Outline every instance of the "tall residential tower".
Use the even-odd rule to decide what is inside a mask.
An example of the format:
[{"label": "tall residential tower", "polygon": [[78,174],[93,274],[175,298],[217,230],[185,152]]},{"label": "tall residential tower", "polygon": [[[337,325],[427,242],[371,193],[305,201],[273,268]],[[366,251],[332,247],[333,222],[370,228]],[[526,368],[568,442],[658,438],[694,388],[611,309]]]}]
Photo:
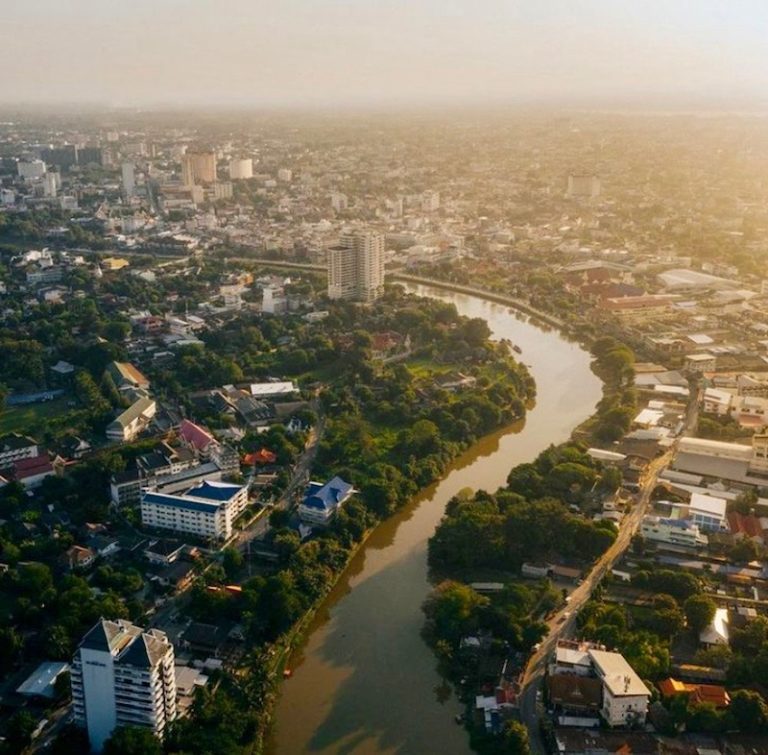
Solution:
[{"label": "tall residential tower", "polygon": [[71,671],[71,682],[75,721],[87,729],[91,746],[94,752],[100,752],[115,728],[119,726],[140,726],[150,728],[157,737],[162,737],[166,727],[176,716],[176,689],[173,647],[164,632],[154,629],[146,632],[126,620],[109,621],[102,619],[86,634],[74,656]]},{"label": "tall residential tower", "polygon": [[372,302],[382,295],[384,287],[384,236],[376,233],[355,233],[341,236],[339,245],[328,249],[328,296],[332,299],[343,299],[367,302]]}]

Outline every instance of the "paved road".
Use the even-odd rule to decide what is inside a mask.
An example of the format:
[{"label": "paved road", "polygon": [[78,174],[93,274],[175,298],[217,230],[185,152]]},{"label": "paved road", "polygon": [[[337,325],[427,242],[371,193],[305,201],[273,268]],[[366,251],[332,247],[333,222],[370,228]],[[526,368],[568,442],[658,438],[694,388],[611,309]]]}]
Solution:
[{"label": "paved road", "polygon": [[[315,458],[324,429],[324,418],[319,411],[319,402],[313,401],[313,408],[318,418],[317,424],[313,429],[305,448],[295,465],[290,482],[279,499],[272,508],[290,510],[296,502],[296,495],[302,491],[308,482],[311,468]],[[252,541],[262,539],[269,529],[269,517],[263,514],[253,524],[239,534],[233,544],[244,551]]]},{"label": "paved road", "polygon": [[[594,565],[589,574],[577,588],[571,593],[569,603],[548,620],[550,632],[530,658],[523,676],[520,704],[520,718],[528,729],[532,752],[537,753],[547,753],[540,734],[539,725],[543,712],[541,699],[543,682],[547,661],[559,639],[571,636],[575,633],[576,616],[603,577],[617,562],[627,549],[650,505],[652,493],[656,486],[659,475],[672,459],[679,441],[675,441],[671,448],[662,456],[651,462],[641,482],[641,488],[637,501],[631,511],[623,520],[616,540]],[[692,433],[697,423],[699,388],[694,382],[691,387],[691,398],[688,405],[681,435]]]}]

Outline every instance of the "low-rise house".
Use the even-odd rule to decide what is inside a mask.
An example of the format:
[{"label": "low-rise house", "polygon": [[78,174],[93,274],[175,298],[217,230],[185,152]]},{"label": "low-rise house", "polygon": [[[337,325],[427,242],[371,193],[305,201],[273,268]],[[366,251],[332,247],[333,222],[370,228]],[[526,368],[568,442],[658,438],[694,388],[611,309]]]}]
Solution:
[{"label": "low-rise house", "polygon": [[315,525],[324,525],[328,524],[347,500],[354,494],[355,490],[351,484],[337,476],[324,484],[317,482],[310,482],[304,499],[299,507],[299,515],[302,521]]},{"label": "low-rise house", "polygon": [[443,390],[454,391],[474,387],[477,381],[475,377],[466,375],[460,372],[451,372],[436,378],[436,386]]},{"label": "low-rise house", "polygon": [[97,534],[88,539],[88,546],[95,551],[101,557],[108,558],[114,555],[120,551],[120,543],[116,538],[105,535]]},{"label": "low-rise house", "polygon": [[195,568],[193,563],[186,561],[175,561],[160,571],[157,576],[159,583],[176,591],[180,591],[186,589],[195,577]]},{"label": "low-rise house", "polygon": [[15,481],[22,484],[26,489],[34,489],[40,486],[45,478],[56,474],[54,465],[46,451],[37,455],[25,457],[18,459],[1,471],[6,479]]},{"label": "low-rise house", "polygon": [[16,433],[9,433],[0,437],[0,469],[7,468],[17,461],[38,456],[38,445],[35,440],[27,436]]},{"label": "low-rise house", "polygon": [[542,579],[548,577],[552,567],[548,564],[536,564],[527,562],[522,564],[521,571],[521,575],[524,577],[534,579]]},{"label": "low-rise house", "polygon": [[595,648],[601,649],[603,646],[590,642],[570,640],[558,640],[549,668],[550,677],[562,674],[588,676],[592,674],[592,661],[589,655],[589,650]]},{"label": "low-rise house", "polygon": [[[659,744],[652,733],[637,731],[606,731],[594,729],[559,727],[554,730],[553,736],[556,755],[656,755],[659,751]],[[698,750],[699,755],[703,752]]]},{"label": "low-rise house", "polygon": [[250,384],[249,389],[251,395],[260,400],[266,400],[280,398],[285,398],[293,396],[299,392],[298,387],[291,381],[269,381],[267,382]]},{"label": "low-rise house", "polygon": [[718,416],[726,416],[730,413],[733,394],[725,390],[709,387],[704,390],[702,402],[702,411],[706,414],[712,414]]},{"label": "low-rise house", "polygon": [[66,551],[66,559],[68,568],[72,570],[85,569],[89,567],[95,562],[97,554],[93,549],[78,545],[74,545]]},{"label": "low-rise house", "polygon": [[60,449],[65,458],[78,460],[82,458],[92,450],[92,446],[90,442],[76,435],[68,435],[62,440]]},{"label": "low-rise house", "polygon": [[670,677],[659,682],[657,686],[663,697],[670,698],[680,695],[686,697],[693,704],[709,703],[720,709],[726,709],[730,704],[730,696],[724,687],[719,685],[700,683],[687,683]]},{"label": "low-rise house", "polygon": [[107,438],[113,441],[129,441],[133,440],[148,427],[157,410],[155,401],[149,398],[139,398],[127,409],[123,412],[111,423],[107,426],[106,433]]},{"label": "low-rise house", "polygon": [[220,625],[197,622],[193,622],[184,632],[181,638],[182,644],[194,652],[217,657],[222,654],[224,647],[228,641],[232,627],[232,623]]},{"label": "low-rise house", "polygon": [[70,665],[64,662],[43,662],[22,683],[16,690],[17,694],[30,698],[40,698],[46,700],[54,700],[56,696],[56,682],[61,675],[69,671]]},{"label": "low-rise house", "polygon": [[217,442],[211,433],[201,426],[194,423],[185,418],[180,424],[177,432],[178,436],[188,447],[192,449],[203,458],[209,458],[212,445],[216,444]]},{"label": "low-rise house", "polygon": [[766,533],[760,518],[752,514],[747,515],[734,511],[727,512],[727,521],[732,536],[737,540],[744,539],[749,539],[761,545],[765,545],[766,541]]},{"label": "low-rise house", "polygon": [[148,390],[150,386],[150,382],[135,366],[130,363],[113,361],[107,366],[106,371],[112,378],[118,390],[122,391],[130,388]]},{"label": "low-rise house", "polygon": [[702,646],[707,647],[727,646],[729,642],[729,619],[728,610],[724,608],[717,608],[712,622],[704,629],[699,633],[699,641]]},{"label": "low-rise house", "polygon": [[551,705],[566,713],[589,714],[597,715],[600,711],[602,703],[602,682],[597,678],[573,674],[558,674],[547,678],[547,686]]},{"label": "low-rise house", "polygon": [[261,466],[268,465],[274,465],[277,461],[277,455],[268,449],[262,448],[255,452],[247,454],[243,457],[243,463],[247,466],[253,466],[257,465]]},{"label": "low-rise house", "polygon": [[150,563],[167,566],[177,561],[184,550],[185,546],[183,542],[175,540],[152,540],[144,551],[144,555]]},{"label": "low-rise house", "polygon": [[194,702],[197,690],[206,686],[208,681],[208,676],[204,675],[197,669],[193,667],[176,665],[174,670],[175,674],[177,697],[177,718],[188,715]]}]

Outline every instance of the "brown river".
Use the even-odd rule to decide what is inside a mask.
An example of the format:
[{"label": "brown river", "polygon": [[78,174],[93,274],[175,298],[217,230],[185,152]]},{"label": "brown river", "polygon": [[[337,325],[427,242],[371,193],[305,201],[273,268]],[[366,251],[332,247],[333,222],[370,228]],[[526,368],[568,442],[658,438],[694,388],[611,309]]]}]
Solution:
[{"label": "brown river", "polygon": [[462,708],[436,670],[436,660],[420,635],[423,619],[421,605],[431,588],[427,571],[427,544],[450,498],[466,487],[493,491],[502,486],[511,467],[531,460],[548,445],[566,440],[574,428],[591,414],[601,395],[601,384],[589,369],[590,356],[577,344],[564,340],[557,331],[533,324],[507,307],[470,296],[419,286],[408,286],[414,292],[454,303],[461,314],[486,319],[496,339],[507,338],[523,350],[518,358],[529,366],[537,385],[537,402],[524,421],[484,438],[454,462],[444,478],[423,491],[409,505],[374,531],[317,613],[306,640],[289,661],[294,675],[283,684],[268,752],[272,755],[292,755],[301,753],[426,754],[450,755],[469,752],[467,732],[453,721]]}]

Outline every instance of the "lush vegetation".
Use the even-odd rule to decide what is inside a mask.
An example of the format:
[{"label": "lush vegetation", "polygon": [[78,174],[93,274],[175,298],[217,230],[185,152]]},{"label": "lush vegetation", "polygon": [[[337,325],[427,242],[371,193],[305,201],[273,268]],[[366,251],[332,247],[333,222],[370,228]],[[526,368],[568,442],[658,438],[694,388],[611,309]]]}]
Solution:
[{"label": "lush vegetation", "polygon": [[545,561],[550,558],[564,558],[588,563],[605,551],[616,537],[615,526],[609,522],[594,522],[570,510],[568,505],[577,506],[589,498],[615,489],[621,481],[614,469],[603,469],[575,443],[547,449],[532,463],[516,466],[509,475],[507,487],[493,495],[481,491],[468,499],[457,498],[449,503],[445,516],[429,544],[430,565],[437,570],[451,574],[479,568],[517,571],[526,560]]}]

